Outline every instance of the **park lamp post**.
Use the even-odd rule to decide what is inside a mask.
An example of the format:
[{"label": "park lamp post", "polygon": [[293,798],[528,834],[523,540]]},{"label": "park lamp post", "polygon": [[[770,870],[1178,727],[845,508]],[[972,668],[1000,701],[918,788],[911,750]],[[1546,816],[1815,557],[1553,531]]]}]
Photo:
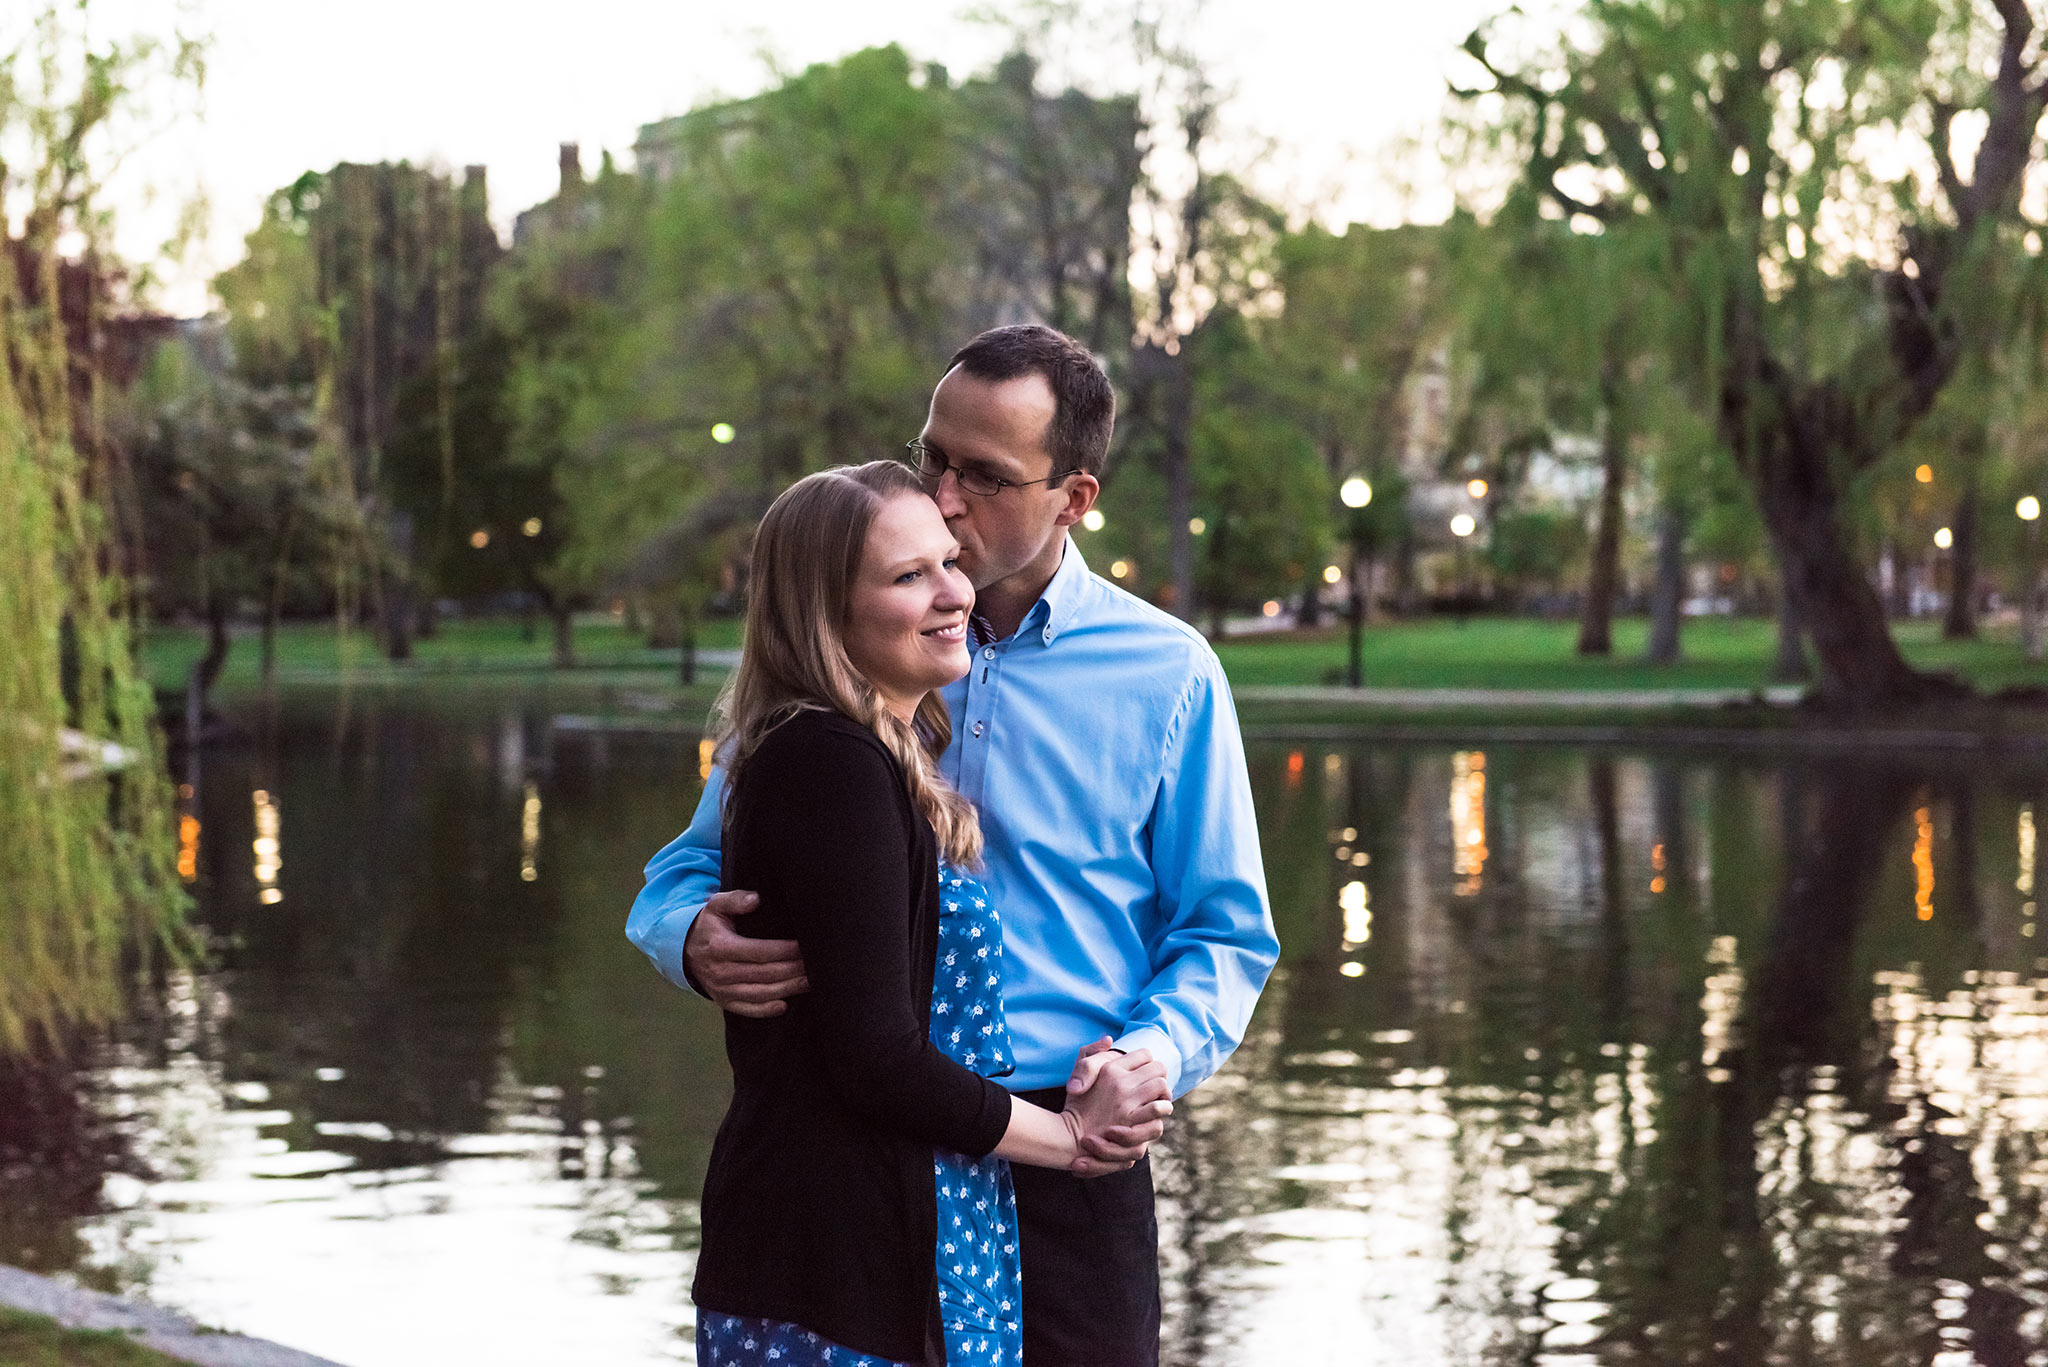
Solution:
[{"label": "park lamp post", "polygon": [[1477,521],[1470,513],[1459,512],[1450,519],[1449,528],[1455,538],[1454,547],[1456,570],[1457,621],[1461,627],[1465,624],[1467,615],[1466,604],[1468,585],[1466,546],[1469,539],[1477,530]]},{"label": "park lamp post", "polygon": [[1353,689],[1362,687],[1362,630],[1367,605],[1361,577],[1363,546],[1368,534],[1364,511],[1372,499],[1372,488],[1365,478],[1354,476],[1344,480],[1339,489],[1340,502],[1348,509],[1347,532],[1350,547],[1349,586],[1349,633],[1346,682]]},{"label": "park lamp post", "polygon": [[2027,659],[2039,662],[2045,654],[2040,607],[2040,522],[2043,504],[2035,495],[2025,495],[2017,501],[2014,511],[2023,524],[2021,607],[2021,637]]}]

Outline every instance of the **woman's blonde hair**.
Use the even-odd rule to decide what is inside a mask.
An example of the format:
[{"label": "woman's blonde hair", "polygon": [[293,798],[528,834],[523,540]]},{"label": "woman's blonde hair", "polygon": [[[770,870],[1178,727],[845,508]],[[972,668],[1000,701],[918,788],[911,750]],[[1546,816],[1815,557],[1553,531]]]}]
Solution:
[{"label": "woman's blonde hair", "polygon": [[897,462],[887,460],[817,472],[796,482],[776,499],[760,522],[752,548],[744,650],[716,705],[718,755],[733,786],[765,735],[800,710],[836,710],[872,730],[902,766],[909,796],[933,827],[940,851],[949,861],[971,869],[979,863],[982,839],[976,812],[939,774],[937,760],[951,740],[951,719],[937,692],[924,696],[910,725],[888,710],[870,682],[853,665],[844,646],[850,594],[877,511],[891,498],[926,495],[918,476]]}]

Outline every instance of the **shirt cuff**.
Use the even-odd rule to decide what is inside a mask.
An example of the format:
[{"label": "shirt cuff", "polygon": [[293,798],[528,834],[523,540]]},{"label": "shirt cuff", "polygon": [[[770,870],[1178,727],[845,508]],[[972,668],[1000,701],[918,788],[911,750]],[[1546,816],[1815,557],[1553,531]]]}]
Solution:
[{"label": "shirt cuff", "polygon": [[1145,1026],[1131,1030],[1114,1041],[1114,1047],[1127,1053],[1140,1049],[1146,1050],[1153,1059],[1165,1066],[1170,1094],[1177,1098],[1180,1094],[1179,1081],[1184,1066],[1181,1054],[1165,1031],[1155,1026]]}]

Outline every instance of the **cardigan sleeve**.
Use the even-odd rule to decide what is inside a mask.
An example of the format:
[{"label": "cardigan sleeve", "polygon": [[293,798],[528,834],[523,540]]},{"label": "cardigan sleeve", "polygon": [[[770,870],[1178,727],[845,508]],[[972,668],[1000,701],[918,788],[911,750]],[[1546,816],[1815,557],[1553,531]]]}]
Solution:
[{"label": "cardigan sleeve", "polygon": [[776,908],[800,946],[810,990],[792,1004],[792,1018],[842,1104],[877,1126],[932,1145],[978,1158],[994,1149],[1007,1129],[1012,1098],[1001,1086],[952,1061],[930,1042],[917,1002],[930,1000],[931,982],[914,982],[909,921],[916,889],[910,883],[911,830],[899,770],[881,743],[857,724],[826,714],[805,712],[766,736],[741,773],[747,818],[733,826],[734,853],[757,882],[763,908]]}]

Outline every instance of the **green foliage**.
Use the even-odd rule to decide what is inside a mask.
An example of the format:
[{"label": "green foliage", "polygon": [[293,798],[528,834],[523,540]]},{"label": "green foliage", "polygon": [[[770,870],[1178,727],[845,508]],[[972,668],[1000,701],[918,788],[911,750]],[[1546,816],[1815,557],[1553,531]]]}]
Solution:
[{"label": "green foliage", "polygon": [[[1123,280],[1134,157],[1130,103],[1038,94],[1028,60],[1009,60],[990,78],[954,85],[889,46],[803,70],[758,97],[702,109],[649,129],[661,173],[653,183],[613,173],[584,188],[573,212],[557,202],[520,247],[497,295],[498,316],[517,348],[509,386],[516,459],[547,471],[568,528],[553,574],[567,587],[633,584],[698,605],[723,578],[759,510],[789,480],[826,465],[897,456],[922,424],[926,396],[955,346],[1001,317],[1055,316],[1083,337],[1127,335],[1129,303]],[[730,443],[712,436],[721,423],[734,429]]]},{"label": "green foliage", "polygon": [[1328,544],[1333,488],[1311,438],[1275,403],[1276,366],[1261,350],[1244,320],[1232,311],[1213,312],[1191,342],[1196,388],[1194,439],[1197,514],[1206,524],[1197,552],[1196,583],[1200,597],[1218,617],[1227,607],[1285,594],[1321,570]]},{"label": "green foliage", "polygon": [[1576,571],[1589,543],[1584,519],[1574,511],[1551,508],[1505,511],[1493,519],[1485,559],[1496,575],[1517,587],[1542,586],[1553,592],[1562,591],[1567,577]]},{"label": "green foliage", "polygon": [[[98,354],[108,281],[89,265],[60,262],[56,249],[60,234],[98,229],[92,169],[81,149],[127,98],[129,83],[154,60],[150,44],[91,47],[54,6],[43,14],[34,43],[0,61],[0,141],[27,153],[0,166],[0,200],[26,205],[21,237],[0,234],[0,529],[0,852],[0,1049],[14,1049],[71,1021],[104,1019],[119,1009],[121,956],[135,944],[182,944],[182,898],[173,867],[170,796],[150,696],[130,657],[130,606],[115,563],[107,516],[95,493],[110,486],[111,462],[95,415],[99,375],[87,358]],[[118,774],[108,774],[109,742]]]},{"label": "green foliage", "polygon": [[[1526,166],[1517,192],[1525,213],[1566,217],[1574,228],[1646,241],[1654,268],[1633,272],[1638,297],[1671,315],[1676,374],[1747,480],[1818,651],[1823,695],[1853,709],[1924,696],[1928,685],[1910,672],[1891,639],[1854,543],[1855,487],[1904,441],[1964,365],[2001,347],[2029,294],[2019,194],[2037,155],[2035,132],[2047,94],[2027,6],[1958,0],[1895,0],[1874,4],[1795,0],[1763,7],[1734,0],[1594,0],[1566,30],[1547,32],[1518,10],[1472,34],[1464,47],[1484,73],[1472,107]],[[1980,134],[1972,156],[1963,157],[1958,140]]]}]

